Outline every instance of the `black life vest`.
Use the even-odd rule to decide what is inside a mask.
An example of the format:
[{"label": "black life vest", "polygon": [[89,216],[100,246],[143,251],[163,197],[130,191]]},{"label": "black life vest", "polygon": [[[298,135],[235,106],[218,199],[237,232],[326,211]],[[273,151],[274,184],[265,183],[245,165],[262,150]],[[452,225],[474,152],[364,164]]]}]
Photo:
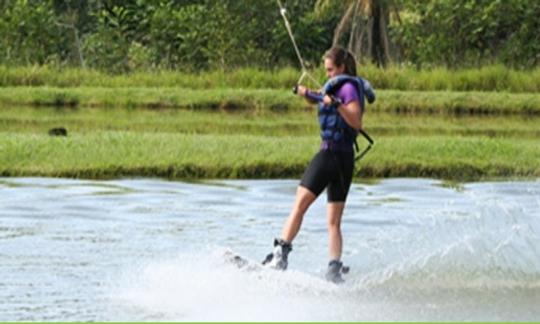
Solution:
[{"label": "black life vest", "polygon": [[[342,103],[336,102],[326,106],[322,101],[319,104],[318,115],[321,139],[325,142],[336,145],[353,144],[358,133],[355,129],[348,125],[336,108]],[[363,110],[365,106],[365,96],[371,104],[375,99],[375,95],[369,82],[359,77],[355,77],[347,75],[338,75],[325,83],[322,89],[322,96],[327,95],[334,96],[337,91],[347,82],[352,83],[356,88],[361,109]]]}]

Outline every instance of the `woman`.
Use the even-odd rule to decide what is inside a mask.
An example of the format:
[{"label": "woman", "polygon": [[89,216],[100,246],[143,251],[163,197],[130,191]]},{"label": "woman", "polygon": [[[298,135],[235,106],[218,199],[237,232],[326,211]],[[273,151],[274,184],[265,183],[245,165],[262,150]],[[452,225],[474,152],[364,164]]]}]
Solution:
[{"label": "woman", "polygon": [[324,64],[327,76],[330,80],[325,85],[320,93],[312,91],[303,86],[298,86],[296,93],[311,102],[321,101],[318,114],[322,140],[320,150],[314,157],[307,168],[297,189],[294,205],[282,231],[281,238],[274,241],[274,250],[262,263],[277,269],[286,270],[288,262],[288,255],[292,248],[292,242],[300,229],[305,212],[323,190],[327,188],[327,220],[329,239],[329,250],[330,260],[326,276],[328,280],[337,283],[342,282],[341,273],[344,269],[341,261],[342,247],[341,221],[346,199],[352,179],[354,167],[354,152],[353,147],[358,130],[362,128],[362,118],[364,102],[364,87],[363,80],[356,77],[356,63],[352,54],[340,47],[333,47],[324,54]]}]

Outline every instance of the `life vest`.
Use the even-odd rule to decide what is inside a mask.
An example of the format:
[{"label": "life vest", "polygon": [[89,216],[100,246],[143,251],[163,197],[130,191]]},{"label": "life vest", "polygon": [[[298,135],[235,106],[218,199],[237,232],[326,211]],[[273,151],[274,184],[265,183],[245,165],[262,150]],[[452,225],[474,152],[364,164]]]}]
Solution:
[{"label": "life vest", "polygon": [[[320,133],[323,141],[332,145],[341,146],[355,143],[356,137],[358,133],[355,129],[349,126],[339,113],[337,109],[340,103],[333,103],[330,105],[325,105],[322,101],[319,102],[318,117],[321,131]],[[327,95],[334,96],[345,82],[349,82],[353,84],[357,91],[361,109],[364,110],[366,97],[371,104],[375,99],[375,94],[369,82],[359,77],[355,77],[347,75],[338,75],[325,83],[322,89],[322,96]]]}]

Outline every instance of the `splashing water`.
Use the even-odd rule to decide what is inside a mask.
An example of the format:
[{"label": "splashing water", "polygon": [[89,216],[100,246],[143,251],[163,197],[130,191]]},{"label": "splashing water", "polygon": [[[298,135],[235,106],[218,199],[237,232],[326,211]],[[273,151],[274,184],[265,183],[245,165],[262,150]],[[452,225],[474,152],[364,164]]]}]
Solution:
[{"label": "splashing water", "polygon": [[278,234],[291,205],[297,181],[283,180],[261,181],[223,181],[197,184],[156,180],[87,181],[34,178],[5,178],[0,180],[0,321],[51,320],[140,321],[144,320],[195,321],[335,321],[494,320],[501,321],[534,320],[539,317],[540,287],[540,181],[474,183],[451,186],[434,180],[393,179],[374,184],[353,184],[342,225],[345,243],[343,261],[352,268],[344,285],[336,286],[323,280],[327,260],[327,241],[324,199],[319,199],[306,215],[302,230],[294,243],[288,271],[279,272],[263,269],[248,271],[238,269],[225,261],[223,254],[228,249],[259,262],[270,250],[273,237]]}]

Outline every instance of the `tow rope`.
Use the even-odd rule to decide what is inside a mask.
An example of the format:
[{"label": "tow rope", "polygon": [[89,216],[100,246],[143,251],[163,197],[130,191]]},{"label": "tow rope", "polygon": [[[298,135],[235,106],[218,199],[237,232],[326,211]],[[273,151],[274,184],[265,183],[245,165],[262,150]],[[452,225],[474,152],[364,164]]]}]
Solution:
[{"label": "tow rope", "polygon": [[289,22],[286,15],[286,10],[283,6],[280,0],[276,0],[280,9],[280,13],[284,21],[285,26],[296,53],[298,59],[301,67],[302,71],[301,75],[296,84],[300,84],[306,76],[312,81],[320,88],[321,84],[310,74],[307,68],[304,60],[297,45]]},{"label": "tow rope", "polygon": [[[276,0],[280,9],[280,13],[283,19],[286,28],[300,64],[302,72],[293,90],[295,94],[297,91],[297,86],[302,82],[305,77],[307,77],[316,84],[318,88],[322,88],[322,86],[309,72],[295,40],[290,24],[286,15],[287,11],[282,4],[280,0]],[[368,141],[368,145],[359,155],[355,157],[355,160],[360,160],[371,149],[374,144],[374,142],[370,136],[363,130],[359,129],[359,133]],[[357,151],[359,151],[358,145],[355,139],[354,145]],[[335,101],[339,102],[339,100],[333,97],[330,97]],[[321,95],[320,101],[322,101],[322,97]]]}]

